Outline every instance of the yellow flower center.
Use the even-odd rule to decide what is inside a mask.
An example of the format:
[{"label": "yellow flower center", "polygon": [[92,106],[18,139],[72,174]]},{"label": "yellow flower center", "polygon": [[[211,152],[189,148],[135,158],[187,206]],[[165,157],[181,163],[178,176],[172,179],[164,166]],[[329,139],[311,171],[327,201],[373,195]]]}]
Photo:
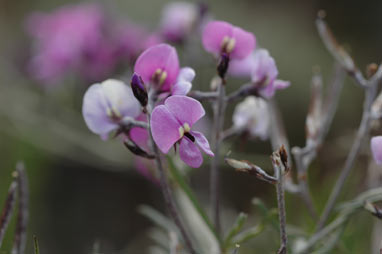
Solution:
[{"label": "yellow flower center", "polygon": [[162,70],[163,69],[158,68],[154,73],[153,78],[152,78],[154,82],[158,84],[158,85],[162,85],[165,81],[168,75],[167,76],[167,72]]},{"label": "yellow flower center", "polygon": [[182,127],[181,125],[179,128],[179,133],[181,139],[185,134],[186,133],[190,132],[191,129],[189,124],[188,123],[184,123]]},{"label": "yellow flower center", "polygon": [[223,39],[221,46],[222,51],[229,54],[230,53],[232,52],[235,46],[236,42],[237,41],[233,38],[227,36],[226,35]]}]

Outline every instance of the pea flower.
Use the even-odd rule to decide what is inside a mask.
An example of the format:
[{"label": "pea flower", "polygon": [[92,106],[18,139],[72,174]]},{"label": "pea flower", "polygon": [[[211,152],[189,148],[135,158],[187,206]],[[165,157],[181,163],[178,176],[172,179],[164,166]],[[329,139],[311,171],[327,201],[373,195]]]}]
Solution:
[{"label": "pea flower", "polygon": [[[46,83],[54,83],[69,71],[75,70],[81,64],[83,60],[82,56],[89,52],[98,52],[103,35],[103,28],[105,24],[105,16],[100,6],[93,4],[80,4],[78,5],[71,5],[62,7],[48,14],[42,13],[35,13],[30,16],[27,21],[27,30],[34,40],[34,47],[35,53],[30,62],[28,67],[31,74],[37,79]],[[108,68],[110,62],[105,62],[103,68]],[[98,65],[94,72],[98,73],[99,69]]]},{"label": "pea flower", "polygon": [[208,52],[212,53],[218,57],[223,53],[229,54],[230,59],[242,59],[249,55],[255,48],[256,44],[256,40],[253,34],[231,24],[223,21],[210,21],[205,27],[203,31],[202,38],[202,42],[204,47]]},{"label": "pea flower", "polygon": [[270,122],[269,111],[267,103],[264,99],[253,96],[248,96],[245,100],[237,105],[234,111],[233,116],[233,120],[234,128],[239,131],[245,130],[253,137],[258,137],[263,140],[267,139],[269,135]]},{"label": "pea flower", "polygon": [[228,72],[233,76],[246,77],[250,77],[253,85],[258,94],[265,98],[269,98],[273,97],[276,91],[282,89],[287,88],[290,84],[290,82],[277,79],[278,75],[278,70],[274,59],[269,54],[268,50],[264,49],[257,49],[251,54],[247,57],[241,60],[231,60]]},{"label": "pea flower", "polygon": [[143,79],[144,83],[154,85],[158,90],[165,91],[169,91],[176,80],[178,76],[179,70],[179,62],[177,53],[174,47],[167,44],[160,44],[151,47],[144,51],[138,58],[135,64],[134,68],[134,72],[138,74]]},{"label": "pea flower", "polygon": [[203,161],[202,155],[199,149],[203,150],[208,156],[214,156],[213,152],[210,149],[208,141],[202,133],[195,131],[191,131],[192,126],[206,114],[200,102],[190,97],[178,95],[174,95],[165,100],[164,105],[160,105],[154,108],[151,118],[151,130],[154,141],[162,152],[166,154],[168,153],[171,147],[179,143],[179,153],[182,160],[191,167],[196,168],[200,167]]},{"label": "pea flower", "polygon": [[187,36],[191,33],[195,25],[196,25],[199,14],[199,10],[195,4],[187,2],[174,2],[165,6],[162,12],[162,16],[160,28],[162,34],[168,41],[173,42],[181,42],[185,40]]},{"label": "pea flower", "polygon": [[124,118],[135,118],[139,116],[141,112],[141,108],[140,103],[136,100],[130,87],[126,85],[121,81],[112,79],[109,79],[101,83],[94,84],[88,88],[84,96],[82,110],[83,116],[88,127],[91,131],[99,135],[105,140],[110,132],[118,129]]},{"label": "pea flower", "polygon": [[379,165],[382,165],[382,136],[376,136],[371,139],[371,148],[375,162]]}]

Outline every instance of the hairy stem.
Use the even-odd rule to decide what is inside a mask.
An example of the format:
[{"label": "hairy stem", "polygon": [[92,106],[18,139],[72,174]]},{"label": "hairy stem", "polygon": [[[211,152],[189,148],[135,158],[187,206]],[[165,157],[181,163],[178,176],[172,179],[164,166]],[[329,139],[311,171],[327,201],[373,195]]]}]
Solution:
[{"label": "hairy stem", "polygon": [[210,186],[210,195],[212,207],[212,214],[213,220],[217,234],[220,235],[220,228],[219,191],[219,171],[218,166],[220,159],[220,150],[221,136],[223,127],[225,110],[225,85],[223,79],[222,82],[218,88],[218,98],[214,106],[214,115],[212,135],[213,143],[213,151],[215,156],[213,157],[211,165]]},{"label": "hairy stem", "polygon": [[276,186],[277,196],[277,200],[279,212],[280,235],[280,249],[278,250],[278,254],[286,254],[287,252],[287,244],[286,221],[285,201],[284,184],[284,173],[285,169],[283,170],[279,155],[274,153],[272,156],[272,162],[275,173],[278,180]]},{"label": "hairy stem", "polygon": [[[166,171],[163,167],[159,150],[153,139],[150,128],[149,126],[150,140],[153,154],[155,155],[155,163],[160,175],[160,183],[165,202],[167,208],[169,212],[180,232],[190,253],[195,254],[196,252],[192,244],[191,238],[189,236],[187,232],[175,205],[175,201],[170,188]],[[147,112],[148,122],[150,123],[152,109],[154,108],[155,104],[155,91],[151,90],[149,94],[149,106]]]}]

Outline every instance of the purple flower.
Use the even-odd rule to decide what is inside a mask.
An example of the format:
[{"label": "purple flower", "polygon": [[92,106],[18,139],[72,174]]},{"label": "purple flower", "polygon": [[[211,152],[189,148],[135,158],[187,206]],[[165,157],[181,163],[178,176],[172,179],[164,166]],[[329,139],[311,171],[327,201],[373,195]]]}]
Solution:
[{"label": "purple flower", "polygon": [[142,77],[144,83],[154,85],[158,89],[162,91],[169,91],[171,87],[175,82],[178,76],[179,70],[179,62],[177,53],[174,47],[167,44],[160,44],[149,48],[142,53],[138,58],[135,64],[134,69],[135,72]]},{"label": "purple flower", "polygon": [[234,111],[233,116],[233,120],[234,128],[238,130],[246,130],[250,135],[254,137],[258,137],[263,140],[267,139],[269,135],[270,121],[270,116],[268,108],[267,102],[261,98],[253,96],[249,96],[242,102],[237,105]]},{"label": "purple flower", "polygon": [[256,44],[256,40],[253,34],[242,29],[234,26],[229,23],[222,21],[212,21],[207,24],[203,31],[202,40],[204,48],[209,52],[219,56],[223,53],[227,53],[231,59],[242,59],[249,55],[255,48]]},{"label": "purple flower", "polygon": [[[87,52],[94,52],[99,48],[103,34],[103,29],[105,21],[104,14],[99,6],[94,4],[80,4],[82,5],[65,6],[49,14],[36,13],[30,16],[27,25],[27,30],[34,39],[34,49],[37,53],[32,58],[29,64],[29,69],[32,75],[37,79],[47,83],[53,83],[59,79],[70,70],[75,70],[81,64],[83,55]],[[100,71],[98,65],[95,72]],[[108,66],[108,60],[104,65]]]},{"label": "purple flower", "polygon": [[141,106],[134,96],[130,87],[126,85],[122,82],[117,80],[110,79],[99,84],[95,84],[89,87],[84,96],[82,110],[83,116],[87,125],[90,130],[104,138],[106,138],[109,133],[119,128],[121,122],[125,118],[135,118],[139,116],[141,112]]},{"label": "purple flower", "polygon": [[201,118],[204,116],[205,112],[200,102],[190,97],[176,95],[168,98],[164,103],[164,105],[159,105],[153,110],[151,118],[151,131],[155,142],[163,153],[167,154],[171,147],[177,143],[179,143],[179,151],[180,157],[185,163],[194,168],[200,167],[203,161],[202,155],[199,149],[201,149],[210,156],[214,156],[213,152],[210,149],[209,144],[206,138],[202,133],[195,131],[191,131],[192,126]]},{"label": "purple flower", "polygon": [[382,165],[382,136],[376,136],[371,139],[371,148],[373,155],[375,161],[377,165]]},{"label": "purple flower", "polygon": [[234,76],[245,77],[251,77],[251,81],[254,85],[258,93],[265,98],[271,98],[275,94],[276,90],[284,89],[290,85],[290,82],[277,79],[278,75],[278,70],[275,63],[274,59],[270,56],[268,51],[264,49],[258,49],[251,54],[247,57],[241,60],[231,60],[229,68],[229,73]]},{"label": "purple flower", "polygon": [[198,9],[196,5],[192,3],[186,2],[174,2],[165,6],[162,13],[161,28],[161,32],[165,38],[169,41],[174,42],[181,42],[191,33],[193,28],[197,21],[198,15]]},{"label": "purple flower", "polygon": [[145,28],[130,22],[125,22],[117,26],[114,32],[115,36],[114,40],[116,45],[116,50],[121,58],[126,59],[133,62],[143,51],[152,46],[159,44],[163,42],[159,35],[149,33]]}]

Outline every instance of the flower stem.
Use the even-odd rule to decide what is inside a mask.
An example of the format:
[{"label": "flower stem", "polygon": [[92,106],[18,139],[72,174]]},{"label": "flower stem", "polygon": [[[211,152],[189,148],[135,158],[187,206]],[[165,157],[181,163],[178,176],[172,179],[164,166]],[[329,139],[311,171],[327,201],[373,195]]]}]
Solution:
[{"label": "flower stem", "polygon": [[211,163],[210,182],[210,195],[212,207],[212,214],[213,220],[217,234],[220,235],[220,214],[219,191],[219,171],[218,166],[220,159],[220,147],[221,137],[223,126],[224,121],[225,105],[225,85],[223,79],[221,83],[218,87],[218,97],[214,109],[214,115],[212,135],[213,143],[213,150],[214,156]]},{"label": "flower stem", "polygon": [[[155,163],[160,175],[160,184],[164,198],[166,206],[177,227],[178,227],[187,247],[191,254],[195,254],[196,252],[192,244],[191,239],[188,234],[183,223],[182,224],[181,218],[177,210],[175,203],[168,180],[166,171],[163,167],[159,150],[154,141],[151,132],[151,126],[149,123],[149,129],[150,139],[152,150],[155,156]],[[155,92],[153,89],[149,94],[149,106],[147,112],[148,122],[150,123],[152,109],[154,108],[155,104]]]},{"label": "flower stem", "polygon": [[280,245],[281,245],[277,253],[280,254],[286,254],[287,252],[287,244],[286,221],[285,201],[284,182],[284,175],[285,167],[283,170],[283,166],[280,159],[280,154],[275,152],[272,156],[272,162],[276,177],[277,177],[276,191],[277,193],[277,200],[279,212],[280,235]]},{"label": "flower stem", "polygon": [[371,118],[371,107],[375,98],[377,90],[377,84],[370,84],[370,86],[365,88],[365,96],[364,107],[363,111],[362,118],[358,131],[350,152],[347,158],[344,166],[327,202],[324,210],[317,225],[316,232],[322,229],[328,219],[338,197],[342,190],[343,186],[353,167],[358,155],[361,148],[362,144],[366,137],[369,130]]}]

